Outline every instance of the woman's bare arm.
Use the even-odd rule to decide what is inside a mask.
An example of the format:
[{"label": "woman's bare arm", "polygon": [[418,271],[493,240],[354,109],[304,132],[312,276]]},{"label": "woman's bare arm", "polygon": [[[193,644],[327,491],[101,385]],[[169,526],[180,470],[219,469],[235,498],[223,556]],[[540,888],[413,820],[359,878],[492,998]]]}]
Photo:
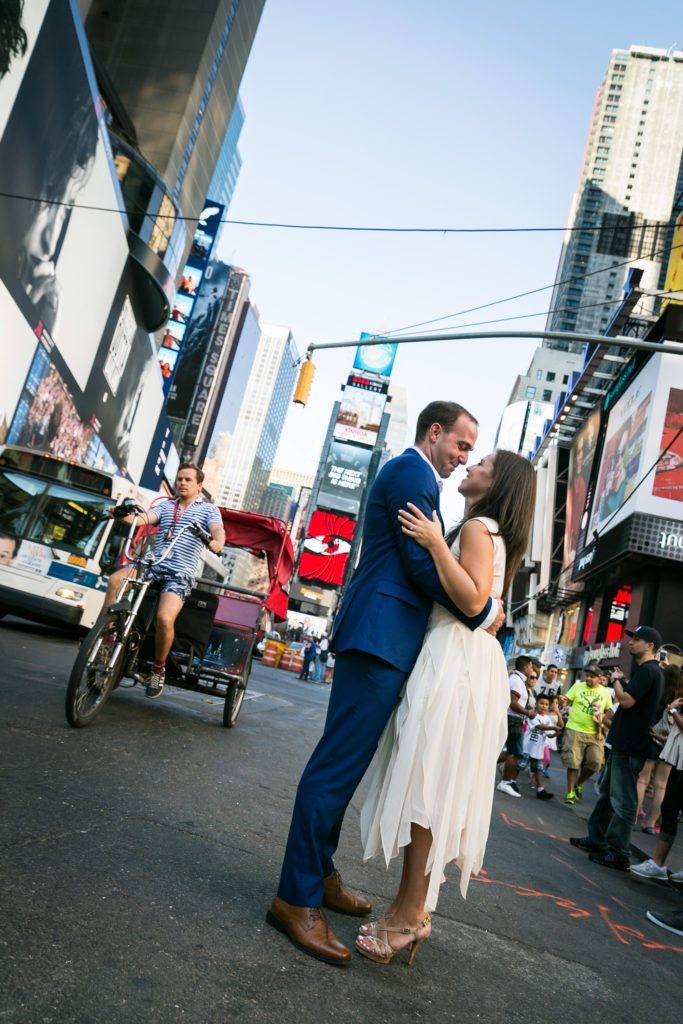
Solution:
[{"label": "woman's bare arm", "polygon": [[493,544],[491,536],[485,525],[476,519],[465,524],[460,533],[460,561],[455,558],[446,543],[435,512],[431,521],[414,505],[409,504],[407,511],[401,510],[399,516],[403,532],[430,552],[442,586],[453,602],[468,616],[477,615],[483,608],[491,592],[493,577]]}]

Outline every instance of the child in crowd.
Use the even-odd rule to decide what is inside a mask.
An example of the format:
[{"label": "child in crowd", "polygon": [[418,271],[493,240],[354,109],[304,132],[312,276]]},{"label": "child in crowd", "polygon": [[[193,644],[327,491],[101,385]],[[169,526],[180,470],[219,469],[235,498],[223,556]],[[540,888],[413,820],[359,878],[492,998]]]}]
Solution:
[{"label": "child in crowd", "polygon": [[558,728],[558,721],[555,715],[550,714],[550,703],[548,697],[544,695],[539,695],[536,700],[536,716],[529,721],[528,750],[531,782],[535,789],[537,799],[546,800],[552,799],[554,795],[545,790],[543,779],[543,760],[546,741],[549,736],[555,736]]},{"label": "child in crowd", "polygon": [[549,698],[550,705],[548,714],[555,719],[557,730],[555,733],[547,733],[543,756],[543,774],[544,778],[550,778],[550,769],[551,751],[558,751],[558,745],[557,735],[562,731],[564,724],[560,709],[559,696],[556,694]]}]

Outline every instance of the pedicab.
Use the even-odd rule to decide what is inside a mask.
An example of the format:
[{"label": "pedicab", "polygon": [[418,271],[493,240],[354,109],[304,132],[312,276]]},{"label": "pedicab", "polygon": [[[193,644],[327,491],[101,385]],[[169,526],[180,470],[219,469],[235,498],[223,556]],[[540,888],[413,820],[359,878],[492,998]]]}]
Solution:
[{"label": "pedicab", "polygon": [[[166,663],[166,684],[224,699],[223,726],[233,728],[243,703],[258,634],[269,619],[286,620],[288,599],[285,587],[293,573],[293,551],[286,524],[277,518],[220,507],[226,535],[226,549],[243,550],[266,561],[265,589],[251,589],[225,583],[225,564],[211,552],[204,554],[204,568],[176,621],[174,645]],[[150,541],[158,528],[139,525],[146,512],[130,500],[121,503],[121,516],[134,516],[124,549],[124,560],[135,567],[133,575],[123,583],[113,605],[103,611],[82,643],[67,686],[66,715],[70,725],[77,728],[89,725],[101,710],[114,688],[144,684],[154,654],[154,622],[160,591],[145,578],[145,569],[166,558],[186,529],[195,533],[207,547],[211,537],[193,523],[182,528],[155,560]]]}]

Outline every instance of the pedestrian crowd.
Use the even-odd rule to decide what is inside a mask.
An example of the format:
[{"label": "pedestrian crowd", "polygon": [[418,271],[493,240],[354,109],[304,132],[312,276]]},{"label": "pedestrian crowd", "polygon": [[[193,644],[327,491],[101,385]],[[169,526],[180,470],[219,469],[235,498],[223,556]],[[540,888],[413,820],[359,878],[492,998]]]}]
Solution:
[{"label": "pedestrian crowd", "polygon": [[[683,673],[661,653],[662,637],[656,629],[643,625],[626,633],[635,667],[628,682],[620,670],[604,670],[597,661],[588,662],[577,681],[563,694],[557,665],[542,666],[538,659],[523,654],[515,659],[509,678],[510,696],[507,743],[498,760],[503,772],[496,789],[510,797],[521,798],[520,773],[528,770],[529,787],[537,799],[548,800],[555,796],[546,787],[551,749],[558,749],[566,777],[565,803],[570,806],[582,801],[585,784],[594,776],[598,800],[587,822],[587,836],[572,837],[569,842],[601,866],[629,873],[633,878],[683,883],[683,871],[670,872],[665,863],[675,842],[679,820],[683,812]],[[631,863],[632,830],[639,827],[646,834],[659,836],[653,855],[640,863]],[[675,910],[667,914],[647,913],[651,922],[683,936],[683,911]],[[652,798],[648,811],[644,806],[649,785]]]}]

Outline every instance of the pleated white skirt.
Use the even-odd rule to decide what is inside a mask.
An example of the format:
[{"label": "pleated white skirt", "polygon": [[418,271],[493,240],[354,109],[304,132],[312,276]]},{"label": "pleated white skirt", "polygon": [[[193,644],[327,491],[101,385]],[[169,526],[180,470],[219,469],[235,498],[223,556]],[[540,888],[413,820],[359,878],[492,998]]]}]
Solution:
[{"label": "pleated white skirt", "polygon": [[505,660],[498,640],[482,630],[471,631],[442,608],[435,605],[420,656],[406,684],[405,691],[382,736],[370,771],[372,787],[360,813],[364,861],[383,853],[387,865],[410,840],[411,822],[432,830],[433,841],[426,870],[431,873],[426,906],[429,911],[435,910],[446,864],[454,860],[461,871],[460,889],[464,898],[471,874],[480,872],[489,832],[497,759],[506,740],[509,687]]}]

